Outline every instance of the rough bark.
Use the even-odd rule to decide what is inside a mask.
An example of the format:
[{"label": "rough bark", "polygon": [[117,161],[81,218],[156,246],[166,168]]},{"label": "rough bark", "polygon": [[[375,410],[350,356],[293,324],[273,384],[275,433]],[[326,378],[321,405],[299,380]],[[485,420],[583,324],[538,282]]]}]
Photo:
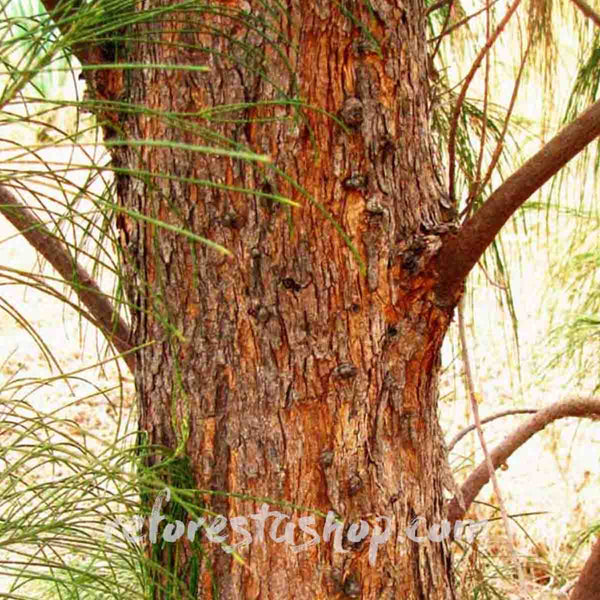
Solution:
[{"label": "rough bark", "polygon": [[[441,483],[451,484],[436,413],[439,349],[466,275],[507,220],[535,190],[600,133],[600,103],[589,108],[503,184],[457,235],[441,236],[456,229],[440,204],[438,165],[430,136],[423,7],[415,0],[401,7],[389,0],[337,3],[259,2],[259,9],[242,0],[222,0],[203,13],[172,13],[168,23],[155,19],[131,32],[145,41],[120,50],[102,40],[71,44],[73,52],[86,66],[101,66],[85,76],[96,97],[95,113],[105,121],[105,137],[118,139],[112,151],[119,176],[119,198],[125,208],[183,226],[236,250],[231,262],[162,229],[121,217],[123,247],[129,257],[128,293],[134,305],[135,343],[154,342],[143,350],[135,368],[142,426],[150,443],[163,449],[147,459],[175,487],[197,486],[201,505],[230,517],[255,513],[261,495],[297,507],[291,518],[302,516],[302,506],[336,513],[346,520],[346,544],[319,544],[300,554],[270,540],[240,549],[247,568],[213,546],[185,542],[148,545],[165,570],[156,573],[156,584],[168,582],[165,571],[180,577],[191,597],[370,597],[445,598],[453,595],[446,545],[426,541],[417,545],[402,534],[415,515],[435,524],[443,517]],[[211,131],[273,156],[278,172],[194,154],[186,148],[127,147],[127,139],[202,143],[207,107],[256,101],[271,103],[229,112],[231,119]],[[294,215],[294,235],[289,235],[290,214],[263,199],[276,190],[298,200],[312,195],[352,235],[368,267],[362,279],[343,242],[313,202]],[[390,519],[391,537],[372,562],[372,542],[347,543],[348,524],[362,518],[373,529],[380,515]],[[210,65],[211,75],[165,69],[134,74],[101,67],[102,63],[117,61]],[[571,598],[576,600],[597,596],[597,543]],[[69,20],[84,5],[43,0],[63,35],[70,36]],[[76,270],[91,292],[81,298],[102,327],[108,312],[91,280]],[[128,100],[153,112],[119,115],[114,100]],[[276,101],[301,97],[318,110],[299,109]],[[227,187],[255,187],[255,197],[223,191]],[[154,597],[175,597],[174,589],[155,588]],[[337,128],[323,110],[337,115],[349,129]],[[152,0],[140,8],[162,8],[169,0]],[[116,341],[129,347],[121,322]],[[179,502],[170,517],[187,517]],[[449,516],[465,512],[453,501]],[[210,178],[220,189],[197,185]],[[48,248],[42,234],[33,245]],[[138,180],[127,174],[138,169],[144,173]],[[283,171],[303,187],[291,186]],[[219,490],[243,495],[212,495]]]},{"label": "rough bark", "polygon": [[[413,542],[403,533],[418,516],[430,527],[444,518],[442,483],[448,470],[437,418],[439,351],[452,311],[433,302],[436,275],[429,263],[447,226],[441,210],[436,158],[429,129],[427,59],[422,2],[411,0],[404,7],[387,0],[342,5],[334,0],[316,3],[286,2],[286,12],[266,13],[263,3],[219,2],[213,12],[172,14],[168,22],[138,25],[127,59],[135,63],[185,63],[210,66],[210,73],[150,68],[130,75],[121,97],[152,112],[122,116],[119,124],[126,139],[203,143],[202,126],[274,158],[274,164],[302,186],[350,234],[366,264],[365,277],[341,236],[323,214],[281,175],[237,160],[198,154],[183,148],[113,147],[115,166],[173,177],[118,178],[118,198],[125,207],[187,228],[232,250],[233,260],[166,230],[127,217],[120,221],[128,261],[130,301],[141,309],[133,317],[134,344],[155,342],[139,351],[136,374],[141,426],[150,442],[169,449],[172,459],[163,476],[176,486],[246,494],[257,498],[199,494],[204,506],[229,518],[256,514],[264,497],[286,502],[297,509],[272,506],[297,523],[311,509],[336,512],[348,524],[362,520],[373,530],[378,517],[388,517],[391,536],[369,564],[370,539],[338,546],[322,541],[300,553],[267,537],[239,549],[245,567],[213,543],[203,546],[211,568],[199,567],[198,547],[181,539],[165,550],[152,549],[166,568],[178,573],[197,598],[327,598],[334,597],[444,599],[453,597],[447,542]],[[227,121],[208,123],[201,111],[227,103],[275,101],[284,97],[301,98],[319,111],[267,103],[226,113]],[[290,215],[288,210],[265,198],[200,186],[189,178],[283,194],[303,204]],[[345,130],[321,111],[327,111],[345,122]],[[318,517],[313,528],[322,535],[324,522]],[[310,541],[296,531],[296,544]],[[148,462],[160,471],[156,454]],[[227,528],[230,542],[241,541]],[[232,16],[237,7],[249,12]]]}]

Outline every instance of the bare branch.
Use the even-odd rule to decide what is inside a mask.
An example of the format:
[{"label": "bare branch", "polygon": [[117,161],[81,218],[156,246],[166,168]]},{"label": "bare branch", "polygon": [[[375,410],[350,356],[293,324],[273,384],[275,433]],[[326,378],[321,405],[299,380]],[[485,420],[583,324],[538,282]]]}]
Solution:
[{"label": "bare branch", "polygon": [[[427,39],[428,43],[437,42],[436,47],[436,51],[434,51],[433,56],[437,53],[437,49],[442,38],[448,35],[482,13],[487,10],[487,6],[467,16],[455,23],[451,26],[447,28],[448,18],[444,25],[440,34],[432,38]],[[499,0],[493,0],[492,6],[499,2]]]},{"label": "bare branch", "polygon": [[563,129],[549,142],[503,183],[487,200],[483,205],[462,227],[458,233],[447,237],[439,253],[437,266],[440,277],[436,289],[437,300],[440,305],[452,306],[456,303],[459,291],[468,274],[503,226],[517,209],[536,191],[568,162],[600,134],[600,101],[597,101]]},{"label": "bare branch", "polygon": [[572,0],[579,10],[588,18],[593,21],[596,26],[600,27],[600,15],[593,10],[584,0]]},{"label": "bare branch", "polygon": [[[468,198],[466,208],[461,212],[461,217],[470,214],[470,210],[475,199],[478,193],[485,188],[493,173],[500,158],[509,125],[516,101],[522,77],[530,50],[532,41],[530,37],[528,43],[522,57],[520,67],[514,84],[510,102],[505,115],[502,131],[498,139],[485,175],[481,180],[470,197]],[[475,181],[480,179],[478,174]],[[483,142],[481,147],[483,148]]]},{"label": "bare branch", "polygon": [[597,600],[600,596],[600,538],[598,538],[593,547],[590,555],[581,572],[570,597],[570,600]]},{"label": "bare branch", "polygon": [[451,17],[453,5],[454,0],[450,0],[447,13],[442,27],[441,29],[442,33],[435,39],[437,39],[435,47],[433,51],[430,55],[429,60],[432,67],[433,67],[434,60],[438,52],[444,36],[443,33],[448,27],[449,22]]},{"label": "bare branch", "polygon": [[[482,127],[479,145],[480,144],[475,175],[472,182],[472,190],[468,202],[469,204],[476,196],[481,183],[481,173],[486,140],[488,119],[488,104],[490,89],[489,85],[490,65],[490,53],[486,51],[485,58],[484,83]],[[486,39],[490,39],[491,30],[490,1],[486,0],[487,9],[486,12]],[[510,118],[507,115],[506,122]],[[502,143],[502,140],[497,143]]]},{"label": "bare branch", "polygon": [[[507,416],[521,414],[533,414],[537,412],[537,409],[513,409],[494,414],[481,420],[481,425],[482,425],[502,417]],[[447,447],[449,453],[462,438],[475,429],[476,429],[476,425],[472,424],[459,432],[450,442]]]},{"label": "bare branch", "polygon": [[[503,500],[499,484],[495,474],[495,469],[490,456],[483,432],[479,414],[478,401],[475,390],[474,380],[472,375],[467,343],[464,319],[464,295],[459,303],[458,312],[458,321],[461,350],[463,360],[468,394],[470,401],[476,428],[482,450],[484,454],[487,473],[492,482],[493,487],[500,509],[506,535],[506,543],[516,569],[519,575],[520,582],[523,582],[523,575],[511,537],[510,527],[507,512]],[[462,488],[460,494],[455,498],[462,506],[466,511],[466,505],[462,496]]]},{"label": "bare branch", "polygon": [[[457,128],[461,110],[469,87],[483,59],[488,53],[495,42],[520,4],[521,0],[514,0],[513,4],[509,8],[504,17],[494,31],[489,37],[473,63],[470,70],[465,79],[455,106],[450,126],[449,140],[448,145],[449,179],[449,186],[448,191],[451,202],[455,202],[455,154],[456,136]],[[486,5],[486,10],[490,11],[490,5]]]},{"label": "bare branch", "polygon": [[[555,420],[566,417],[584,417],[596,419],[600,418],[600,397],[591,397],[587,398],[575,398],[558,402],[538,411],[534,416],[519,427],[491,452],[490,457],[495,470],[501,465],[519,448],[536,433],[540,431]],[[483,460],[462,485],[461,490],[465,505],[464,511],[456,497],[450,502],[448,510],[448,520],[453,524],[458,520],[463,518],[467,510],[482,488],[490,479],[487,462]]]},{"label": "bare branch", "polygon": [[93,318],[92,322],[99,327],[108,340],[113,343],[118,352],[124,354],[124,360],[133,373],[135,367],[135,356],[131,353],[132,347],[129,341],[129,328],[123,319],[118,315],[108,299],[85,269],[78,264],[60,242],[47,229],[35,215],[29,211],[7,187],[0,185],[0,211],[21,233],[30,244],[48,261],[73,289],[82,303],[86,307]]}]

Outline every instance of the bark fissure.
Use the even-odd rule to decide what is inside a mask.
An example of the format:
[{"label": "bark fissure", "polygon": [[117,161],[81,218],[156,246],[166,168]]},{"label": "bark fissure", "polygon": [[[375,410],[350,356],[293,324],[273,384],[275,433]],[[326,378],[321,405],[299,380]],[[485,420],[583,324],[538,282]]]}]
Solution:
[{"label": "bark fissure", "polygon": [[[589,108],[504,183],[457,234],[444,235],[453,229],[440,185],[438,158],[428,127],[426,55],[422,5],[412,0],[405,9],[388,0],[371,0],[370,7],[288,2],[286,12],[271,11],[267,22],[245,2],[233,0],[222,10],[171,15],[166,22],[141,22],[133,28],[141,41],[126,50],[130,62],[206,64],[211,74],[163,70],[139,71],[126,78],[119,70],[86,71],[98,101],[124,99],[151,112],[119,116],[108,106],[97,105],[99,116],[108,120],[106,136],[194,143],[203,138],[206,126],[242,145],[273,156],[276,166],[301,184],[352,235],[368,269],[363,280],[343,241],[310,202],[294,214],[294,235],[288,229],[288,209],[262,199],[158,177],[117,176],[119,201],[126,207],[187,228],[233,250],[233,260],[121,214],[118,219],[127,260],[127,291],[134,308],[133,340],[153,343],[142,350],[135,367],[141,425],[151,442],[171,452],[150,457],[149,464],[185,465],[185,476],[166,473],[171,485],[194,483],[200,489],[250,492],[256,499],[203,495],[200,503],[228,516],[255,512],[261,496],[344,515],[346,525],[359,518],[373,525],[379,513],[391,515],[394,542],[380,549],[378,566],[370,565],[364,543],[346,545],[344,554],[324,543],[301,555],[283,551],[275,543],[252,544],[239,552],[259,570],[245,570],[227,554],[208,546],[212,566],[192,585],[196,547],[180,546],[164,554],[164,566],[177,570],[196,597],[244,598],[328,597],[334,594],[367,598],[448,598],[452,593],[448,550],[430,541],[420,544],[396,538],[418,515],[430,522],[443,517],[442,486],[447,465],[436,413],[439,350],[464,279],[507,220],[528,197],[600,133],[600,102]],[[113,147],[114,166],[205,180],[303,198],[276,172],[178,149]],[[282,99],[301,99],[342,119],[347,131],[317,111],[264,103],[230,111],[230,120],[212,124],[206,109],[224,104]],[[90,290],[84,300],[106,333],[108,309],[90,278],[72,264]],[[73,52],[88,66],[116,59],[102,46],[73,44]],[[588,598],[598,584],[589,562],[575,596]],[[44,0],[57,20],[83,7]],[[125,350],[127,330],[120,321],[114,334]],[[174,120],[160,117],[164,113],[194,116]],[[281,576],[257,578],[257,571]],[[155,9],[169,0],[151,0]]]},{"label": "bark fissure", "polygon": [[[130,77],[131,102],[143,103],[152,112],[124,117],[121,124],[128,138],[195,142],[208,124],[220,135],[273,157],[275,166],[302,186],[351,235],[368,268],[364,278],[344,241],[315,205],[305,199],[278,172],[223,158],[164,148],[112,149],[119,164],[152,173],[170,173],[281,193],[303,204],[292,213],[294,231],[290,232],[288,209],[260,198],[156,178],[119,178],[119,199],[125,206],[187,228],[230,249],[231,259],[165,231],[125,217],[121,223],[128,240],[130,289],[144,310],[133,316],[136,341],[157,341],[143,349],[137,376],[142,428],[151,442],[188,456],[193,478],[198,489],[244,493],[256,498],[200,495],[205,506],[229,517],[255,514],[265,497],[288,503],[290,518],[297,523],[307,509],[341,515],[347,535],[352,523],[365,522],[373,533],[386,517],[392,536],[372,558],[369,541],[356,545],[344,539],[339,553],[330,539],[298,553],[268,538],[238,550],[251,569],[245,569],[216,546],[205,545],[213,567],[199,579],[198,597],[242,598],[331,597],[337,594],[366,598],[451,598],[453,589],[446,544],[427,539],[416,545],[404,535],[416,515],[429,526],[444,519],[442,481],[447,465],[437,418],[437,380],[440,348],[451,314],[435,306],[430,263],[440,244],[436,230],[445,223],[425,96],[428,90],[422,7],[415,1],[406,15],[392,3],[378,2],[372,7],[386,22],[374,21],[365,6],[354,6],[352,20],[333,2],[324,21],[310,5],[291,3],[271,24],[286,33],[285,61],[263,34],[222,12],[186,17],[186,31],[175,17],[169,24],[171,38],[192,41],[182,60],[211,67],[209,73],[152,70]],[[263,103],[230,112],[226,121],[209,123],[201,117],[187,119],[187,131],[167,125],[160,112],[201,114],[202,108],[257,99],[275,102],[285,90],[318,110]],[[142,41],[130,49],[132,62],[168,62],[160,46]],[[137,25],[136,36],[151,36],[153,25]],[[192,551],[181,546],[181,565],[192,561]],[[336,115],[347,125],[345,130],[323,112]],[[365,44],[365,26],[378,44]],[[322,532],[326,521],[318,519],[313,527]],[[252,9],[244,18],[254,25]]]}]

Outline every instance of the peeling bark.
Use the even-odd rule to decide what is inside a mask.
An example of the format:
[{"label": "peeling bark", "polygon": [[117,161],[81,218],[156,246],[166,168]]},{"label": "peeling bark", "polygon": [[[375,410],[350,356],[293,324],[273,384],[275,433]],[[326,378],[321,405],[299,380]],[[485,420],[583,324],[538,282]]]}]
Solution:
[{"label": "peeling bark", "polygon": [[[130,49],[130,62],[185,63],[210,66],[210,73],[144,69],[131,75],[126,98],[154,112],[120,118],[126,139],[203,143],[198,127],[208,125],[219,134],[272,157],[276,166],[301,185],[351,235],[367,267],[364,278],[344,240],[318,209],[277,173],[237,161],[168,147],[112,148],[116,166],[158,174],[143,181],[119,176],[118,197],[125,207],[187,228],[232,250],[233,260],[175,234],[129,218],[120,221],[128,262],[131,304],[141,307],[133,321],[135,343],[156,342],[140,350],[136,375],[141,425],[151,443],[169,449],[174,461],[185,459],[193,485],[201,490],[226,490],[258,498],[200,494],[197,501],[228,518],[255,514],[266,497],[298,507],[287,512],[296,523],[312,509],[341,516],[347,525],[362,520],[371,530],[386,517],[392,534],[370,564],[370,540],[336,546],[323,541],[299,553],[270,539],[238,549],[246,568],[214,544],[203,547],[212,567],[198,570],[194,547],[181,541],[159,559],[182,579],[197,598],[328,598],[333,597],[446,599],[454,597],[446,542],[412,542],[404,532],[418,516],[431,527],[444,519],[443,481],[448,468],[437,417],[437,380],[441,346],[452,312],[433,303],[436,277],[430,265],[445,224],[436,174],[439,169],[429,130],[427,60],[422,3],[413,0],[401,9],[396,2],[371,1],[373,12],[356,2],[351,19],[337,2],[287,3],[287,14],[275,11],[266,29],[248,3],[227,2],[228,11],[169,16],[169,23],[139,25],[134,34],[141,39]],[[290,231],[288,210],[269,200],[189,183],[190,178],[278,193],[303,204],[291,214],[295,230]],[[226,103],[274,101],[284,96],[301,98],[318,110],[266,103],[232,111],[224,122],[207,124],[200,111]],[[186,132],[156,114],[188,114]],[[250,13],[236,16],[228,10],[243,6]],[[164,476],[174,485],[181,482],[168,469]],[[325,522],[320,517],[313,528],[322,533]],[[159,172],[189,179],[161,179]],[[345,129],[323,112],[337,115]],[[367,24],[370,37],[356,23]],[[148,461],[159,469],[156,455]]]}]

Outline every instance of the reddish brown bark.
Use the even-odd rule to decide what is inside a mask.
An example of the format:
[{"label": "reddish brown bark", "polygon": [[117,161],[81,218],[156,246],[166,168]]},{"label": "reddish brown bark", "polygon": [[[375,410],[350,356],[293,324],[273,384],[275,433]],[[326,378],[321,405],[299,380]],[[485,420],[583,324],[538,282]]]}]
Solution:
[{"label": "reddish brown bark", "polygon": [[[437,164],[429,130],[426,46],[422,3],[411,0],[403,10],[396,2],[372,1],[373,13],[360,2],[345,11],[333,0],[316,4],[287,2],[287,12],[275,11],[264,26],[265,9],[240,2],[214,3],[219,11],[171,15],[168,23],[140,26],[135,33],[142,40],[131,47],[130,62],[185,63],[210,66],[210,74],[163,69],[134,73],[128,84],[128,99],[154,112],[121,119],[126,138],[205,144],[200,127],[207,127],[258,152],[271,155],[275,164],[328,210],[353,239],[367,266],[364,277],[344,240],[318,209],[277,173],[237,161],[170,148],[114,148],[116,166],[280,193],[303,204],[292,212],[293,234],[287,209],[265,199],[155,176],[143,181],[121,176],[118,189],[124,207],[180,225],[231,249],[232,259],[164,230],[130,219],[121,222],[129,256],[130,300],[142,309],[134,317],[134,343],[156,342],[140,351],[136,373],[141,425],[150,441],[187,457],[194,484],[201,489],[241,493],[341,515],[347,524],[361,519],[373,527],[380,516],[389,518],[392,535],[369,564],[369,542],[345,544],[343,554],[324,541],[300,553],[269,540],[240,549],[246,568],[213,544],[205,545],[212,568],[200,570],[197,598],[328,598],[333,597],[446,599],[453,596],[446,543],[409,541],[403,531],[419,516],[431,526],[443,520],[442,474],[448,471],[437,419],[437,381],[440,347],[450,319],[450,310],[433,304],[435,278],[428,264],[445,229],[436,174]],[[228,122],[208,123],[200,111],[223,104],[275,100],[297,96],[318,110],[268,103],[227,113]],[[204,495],[202,500],[214,511],[230,518],[255,514],[263,501]],[[170,565],[194,589],[193,548],[181,541]],[[294,521],[310,513],[300,507],[287,512]],[[251,12],[243,18],[228,14],[242,5]],[[182,120],[155,116],[165,112],[188,115]],[[324,110],[344,120],[343,129]],[[314,526],[322,533],[323,519]]]},{"label": "reddish brown bark", "polygon": [[[151,112],[118,117],[115,104],[95,108],[109,123],[109,137],[205,144],[203,128],[272,156],[279,172],[265,170],[242,162],[196,154],[184,148],[112,147],[119,178],[119,198],[125,207],[188,228],[235,251],[232,261],[162,229],[129,218],[120,221],[128,263],[128,293],[135,307],[135,343],[154,342],[141,351],[136,373],[141,425],[150,441],[171,453],[170,461],[152,455],[148,465],[168,465],[162,474],[172,485],[244,493],[245,497],[201,495],[206,506],[229,517],[255,514],[261,496],[340,515],[349,523],[361,518],[373,528],[379,516],[390,518],[392,535],[371,565],[369,542],[336,548],[322,542],[300,554],[270,540],[241,550],[247,569],[212,544],[205,547],[211,568],[199,567],[197,547],[183,540],[151,551],[196,597],[286,597],[447,598],[453,594],[446,545],[427,541],[419,545],[402,535],[414,516],[436,525],[443,517],[441,485],[448,471],[436,415],[438,352],[465,277],[510,215],[537,189],[600,132],[599,106],[591,107],[502,185],[457,235],[448,236],[434,266],[429,262],[441,245],[440,236],[451,229],[440,207],[436,158],[430,135],[423,7],[415,0],[402,7],[390,0],[371,0],[370,7],[334,2],[256,4],[222,0],[203,13],[172,13],[164,23],[156,19],[129,32],[140,37],[122,59],[140,63],[207,64],[210,75],[167,69],[141,71],[126,77],[118,70],[87,72],[98,100],[126,100]],[[368,268],[362,278],[342,238],[282,171],[327,209],[352,237]],[[264,194],[279,192],[305,203],[294,215],[292,236],[287,211],[261,197],[223,191],[224,186],[251,187]],[[74,44],[73,51],[85,64],[100,64],[116,58],[103,46]],[[573,597],[588,598],[598,586],[592,569],[597,545]],[[228,120],[210,124],[206,110],[227,103],[241,103]],[[45,4],[58,17],[72,12],[49,0]],[[312,108],[297,109],[280,99],[304,99]],[[124,174],[130,169],[156,174],[136,179]],[[337,115],[347,126],[343,129],[321,111]],[[192,179],[214,181],[220,188],[201,186]],[[147,7],[168,6],[168,0],[154,0]],[[173,596],[156,587],[155,597]],[[242,103],[269,102],[251,108]]]}]

